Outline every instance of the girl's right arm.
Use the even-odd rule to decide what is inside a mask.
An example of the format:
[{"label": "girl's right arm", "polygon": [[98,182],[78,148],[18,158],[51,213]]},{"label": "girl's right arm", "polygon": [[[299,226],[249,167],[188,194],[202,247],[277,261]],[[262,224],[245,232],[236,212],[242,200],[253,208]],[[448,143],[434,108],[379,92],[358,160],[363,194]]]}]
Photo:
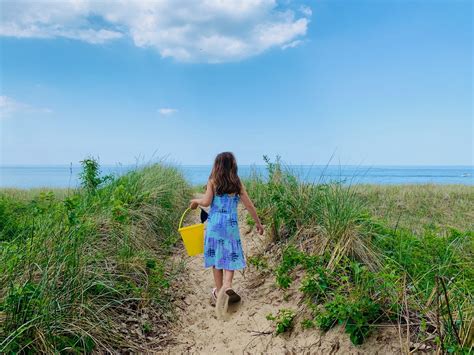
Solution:
[{"label": "girl's right arm", "polygon": [[206,191],[203,197],[198,199],[192,199],[190,202],[190,208],[195,210],[198,206],[207,207],[210,205],[213,199],[213,187],[212,182],[210,179],[208,182]]},{"label": "girl's right arm", "polygon": [[258,216],[255,208],[243,184],[240,195],[240,197],[242,202],[254,220],[256,224],[256,228],[258,233],[263,236],[264,229]]}]

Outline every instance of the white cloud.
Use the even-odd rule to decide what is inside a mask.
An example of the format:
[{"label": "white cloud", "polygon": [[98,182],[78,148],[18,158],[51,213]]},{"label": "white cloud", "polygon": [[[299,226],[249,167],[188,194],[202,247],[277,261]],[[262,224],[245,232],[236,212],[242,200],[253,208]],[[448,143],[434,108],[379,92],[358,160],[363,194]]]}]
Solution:
[{"label": "white cloud", "polygon": [[16,113],[22,112],[25,113],[52,113],[52,110],[48,108],[38,108],[18,101],[10,97],[4,95],[0,95],[0,118],[5,118],[13,116]]},{"label": "white cloud", "polygon": [[282,49],[284,50],[290,48],[294,48],[298,46],[304,42],[301,40],[296,40],[294,41],[284,45],[283,47],[282,45]]},{"label": "white cloud", "polygon": [[24,108],[25,106],[24,104],[20,103],[13,99],[9,97],[5,96],[0,96],[0,117],[3,118],[8,117],[13,113]]},{"label": "white cloud", "polygon": [[177,112],[178,110],[174,108],[161,108],[157,110],[161,115],[168,116],[173,114]]},{"label": "white cloud", "polygon": [[171,57],[181,61],[204,62],[219,62],[232,61],[252,56],[274,47],[286,48],[306,34],[310,17],[312,13],[309,7],[301,6],[299,19],[287,5],[278,4],[276,0],[175,0],[148,1],[138,0],[64,0],[60,1],[44,0],[2,0],[2,12],[0,26],[0,35],[24,38],[50,38],[61,37],[79,40],[94,44],[98,44],[123,37],[130,37],[136,46],[154,48],[164,57]]},{"label": "white cloud", "polygon": [[300,5],[300,10],[302,14],[308,17],[312,16],[312,11],[310,7],[303,5],[301,7]]}]

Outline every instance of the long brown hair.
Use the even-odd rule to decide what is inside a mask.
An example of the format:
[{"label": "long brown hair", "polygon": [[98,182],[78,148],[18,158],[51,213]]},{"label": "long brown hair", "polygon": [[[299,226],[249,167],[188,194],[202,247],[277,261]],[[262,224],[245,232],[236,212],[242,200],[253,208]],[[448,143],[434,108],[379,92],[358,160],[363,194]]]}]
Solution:
[{"label": "long brown hair", "polygon": [[217,155],[215,159],[213,167],[209,178],[211,179],[214,187],[215,192],[217,195],[228,194],[233,194],[231,193],[239,194],[241,191],[242,185],[237,173],[238,170],[236,160],[232,152],[224,152]]}]

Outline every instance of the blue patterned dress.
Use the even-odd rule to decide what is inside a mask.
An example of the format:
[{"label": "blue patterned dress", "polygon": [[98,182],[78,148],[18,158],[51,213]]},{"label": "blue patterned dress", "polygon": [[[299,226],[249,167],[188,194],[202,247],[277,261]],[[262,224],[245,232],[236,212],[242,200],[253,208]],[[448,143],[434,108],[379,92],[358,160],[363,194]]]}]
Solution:
[{"label": "blue patterned dress", "polygon": [[222,194],[224,195],[215,195],[211,204],[207,224],[204,245],[204,263],[205,267],[209,267],[213,266],[217,269],[234,270],[243,269],[246,265],[241,243],[238,223],[237,208],[240,197],[237,195]]}]

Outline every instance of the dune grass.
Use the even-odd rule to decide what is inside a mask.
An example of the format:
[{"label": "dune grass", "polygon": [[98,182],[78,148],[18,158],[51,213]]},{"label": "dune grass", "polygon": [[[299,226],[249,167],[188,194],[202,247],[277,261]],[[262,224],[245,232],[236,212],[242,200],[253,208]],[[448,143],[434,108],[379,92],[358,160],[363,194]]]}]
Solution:
[{"label": "dune grass", "polygon": [[[270,231],[274,244],[271,255],[279,255],[273,270],[278,285],[285,290],[297,280],[310,316],[303,320],[304,327],[316,326],[325,330],[342,323],[354,344],[362,343],[376,324],[384,322],[400,325],[402,349],[407,352],[414,349],[411,345],[425,342],[444,351],[466,353],[472,350],[474,305],[474,233],[472,226],[474,187],[464,186],[351,186],[335,182],[315,184],[304,183],[278,163],[268,161],[268,179],[256,176],[246,181],[247,188]],[[266,261],[252,260],[254,264],[265,265]]]},{"label": "dune grass", "polygon": [[8,197],[17,200],[27,202],[25,201],[30,201],[42,194],[52,192],[57,200],[62,200],[74,191],[74,189],[58,188],[48,188],[42,187],[44,188],[32,188],[28,189],[10,188],[1,188],[0,191],[3,198]]},{"label": "dune grass", "polygon": [[[267,160],[269,179],[256,176],[244,182],[273,239],[272,263],[269,256],[255,257],[248,261],[262,269],[272,268],[277,284],[283,289],[297,286],[306,304],[304,327],[327,330],[340,322],[356,345],[362,343],[378,323],[399,324],[402,345],[406,351],[414,350],[410,345],[424,342],[447,352],[467,353],[473,348],[474,287],[474,186],[409,185],[405,186],[346,185],[334,182],[315,184],[302,183],[296,176],[279,164]],[[81,189],[36,189],[28,190],[4,189],[0,191],[0,352],[56,353],[61,352],[85,353],[128,350],[137,352],[160,349],[164,327],[172,319],[173,279],[179,268],[169,258],[176,240],[177,222],[193,191],[178,170],[161,165],[154,165],[117,177],[102,177],[94,160],[85,160]]]},{"label": "dune grass", "polygon": [[385,223],[393,228],[398,227],[408,229],[415,233],[422,233],[425,228],[438,228],[446,230],[453,228],[461,230],[474,230],[474,187],[465,185],[444,185],[422,184],[420,185],[354,185],[355,192],[360,198],[373,216],[382,219]]},{"label": "dune grass", "polygon": [[62,352],[85,353],[121,350],[143,351],[157,346],[161,340],[162,329],[172,317],[171,303],[173,296],[171,285],[178,268],[168,259],[176,239],[177,221],[191,194],[190,188],[179,171],[174,168],[161,165],[152,165],[119,177],[101,178],[98,165],[92,160],[85,160],[82,188],[75,190],[1,190],[0,198],[0,353],[53,353]]}]

